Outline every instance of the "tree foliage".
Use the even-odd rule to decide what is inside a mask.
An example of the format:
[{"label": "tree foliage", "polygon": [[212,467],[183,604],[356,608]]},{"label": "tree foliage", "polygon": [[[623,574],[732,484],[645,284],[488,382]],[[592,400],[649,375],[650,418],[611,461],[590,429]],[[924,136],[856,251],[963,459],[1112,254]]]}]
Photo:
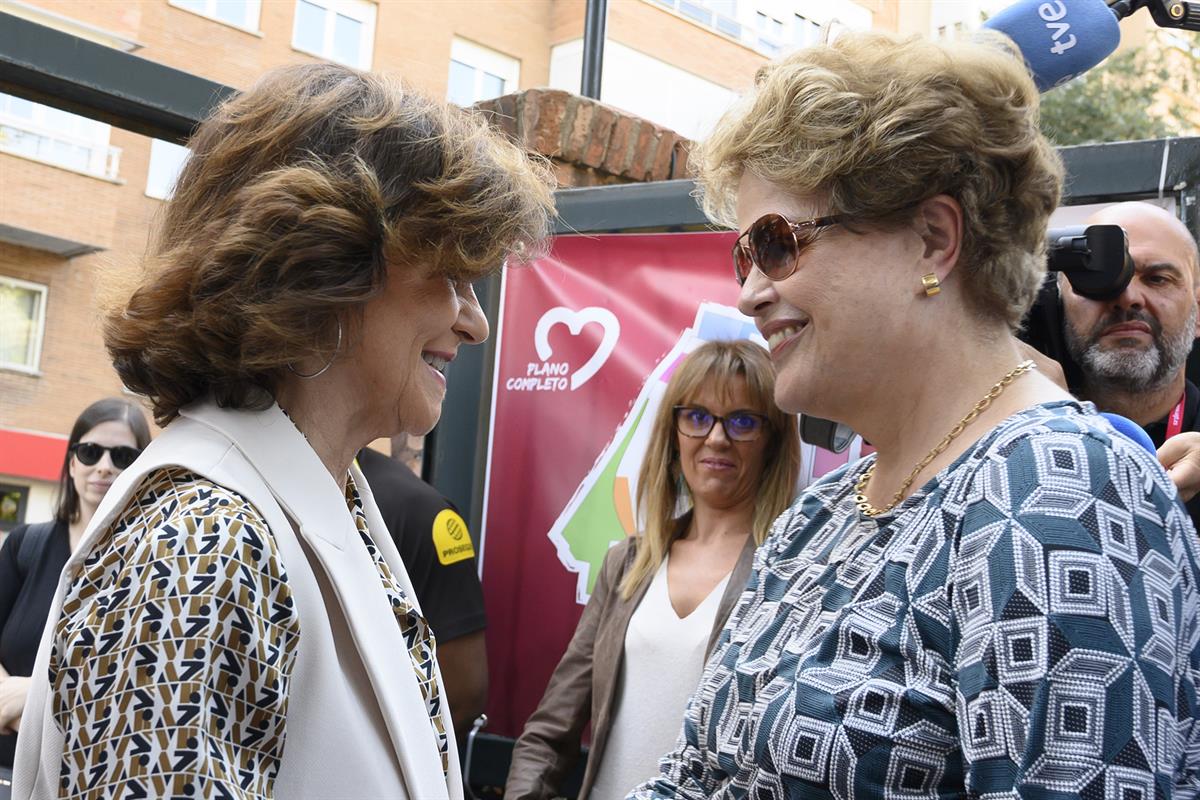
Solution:
[{"label": "tree foliage", "polygon": [[[1177,70],[1171,70],[1161,48],[1138,47],[1112,56],[1099,67],[1043,95],[1041,107],[1041,130],[1056,146],[1167,137],[1183,132],[1181,120],[1154,110],[1163,107],[1162,94],[1169,81],[1181,82]],[[1179,86],[1184,92],[1189,91],[1193,86]],[[1190,85],[1196,83],[1184,76],[1183,80]]]}]

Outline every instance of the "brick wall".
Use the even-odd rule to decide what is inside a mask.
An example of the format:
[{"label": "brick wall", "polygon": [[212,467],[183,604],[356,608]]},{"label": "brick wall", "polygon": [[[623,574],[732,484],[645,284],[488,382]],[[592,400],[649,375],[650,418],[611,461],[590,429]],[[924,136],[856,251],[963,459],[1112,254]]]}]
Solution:
[{"label": "brick wall", "polygon": [[475,106],[496,126],[529,150],[550,158],[560,187],[575,187],[674,179],[687,176],[688,141],[673,131],[594,100],[558,90],[533,89],[483,102]]}]

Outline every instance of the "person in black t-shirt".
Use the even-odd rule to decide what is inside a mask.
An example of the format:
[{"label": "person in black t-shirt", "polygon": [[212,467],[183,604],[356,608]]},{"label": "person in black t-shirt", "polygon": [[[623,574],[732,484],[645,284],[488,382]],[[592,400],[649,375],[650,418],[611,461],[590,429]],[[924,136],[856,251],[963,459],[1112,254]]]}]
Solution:
[{"label": "person in black t-shirt", "polygon": [[1188,356],[1199,333],[1200,263],[1196,243],[1186,226],[1169,212],[1148,203],[1130,202],[1106,207],[1090,217],[1086,224],[1116,224],[1125,229],[1136,272],[1129,286],[1115,299],[1102,302],[1075,295],[1068,281],[1060,277],[1065,347],[1082,376],[1082,385],[1074,388],[1102,411],[1117,413],[1139,424],[1148,433],[1181,493],[1195,524],[1200,528],[1200,437],[1197,412],[1200,407],[1200,390],[1184,375]]},{"label": "person in black t-shirt", "polygon": [[477,574],[474,550],[467,526],[452,504],[402,463],[366,447],[358,453],[358,462],[407,570],[422,611],[436,639],[436,651],[461,752],[472,722],[485,710],[488,682],[484,633],[486,624],[481,583]]}]

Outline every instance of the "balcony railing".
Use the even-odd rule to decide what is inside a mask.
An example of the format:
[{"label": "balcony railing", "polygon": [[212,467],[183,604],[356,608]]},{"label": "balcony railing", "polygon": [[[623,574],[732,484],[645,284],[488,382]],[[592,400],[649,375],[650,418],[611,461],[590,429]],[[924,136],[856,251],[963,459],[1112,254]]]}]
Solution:
[{"label": "balcony railing", "polygon": [[110,180],[116,180],[119,173],[120,148],[75,136],[41,126],[21,117],[0,113],[0,152],[15,154],[82,173]]},{"label": "balcony railing", "polygon": [[672,10],[695,23],[735,40],[768,56],[773,56],[781,52],[783,45],[759,35],[750,27],[695,0],[650,0],[656,4]]},{"label": "balcony railing", "polygon": [[[738,42],[770,58],[776,57],[790,50],[815,44],[823,39],[822,26],[797,14],[792,23],[794,27],[791,41],[784,36],[781,28],[766,30],[755,25],[745,24],[710,7],[702,0],[645,0],[653,4],[667,8],[696,24],[714,31]],[[869,27],[869,18],[865,27]]]}]

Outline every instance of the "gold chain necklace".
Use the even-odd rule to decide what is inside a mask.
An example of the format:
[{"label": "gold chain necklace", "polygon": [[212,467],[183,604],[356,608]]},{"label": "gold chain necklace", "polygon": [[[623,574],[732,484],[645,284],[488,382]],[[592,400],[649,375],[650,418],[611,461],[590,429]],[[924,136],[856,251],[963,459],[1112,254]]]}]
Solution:
[{"label": "gold chain necklace", "polygon": [[860,477],[855,486],[855,503],[862,514],[869,517],[875,517],[890,511],[904,499],[904,494],[919,474],[959,436],[1016,378],[1033,369],[1036,364],[1031,360],[1027,360],[1016,367],[997,382],[989,391],[913,469],[898,490],[894,494],[890,503],[882,508],[873,506],[866,497],[866,491],[875,469],[875,463],[871,464]]}]

